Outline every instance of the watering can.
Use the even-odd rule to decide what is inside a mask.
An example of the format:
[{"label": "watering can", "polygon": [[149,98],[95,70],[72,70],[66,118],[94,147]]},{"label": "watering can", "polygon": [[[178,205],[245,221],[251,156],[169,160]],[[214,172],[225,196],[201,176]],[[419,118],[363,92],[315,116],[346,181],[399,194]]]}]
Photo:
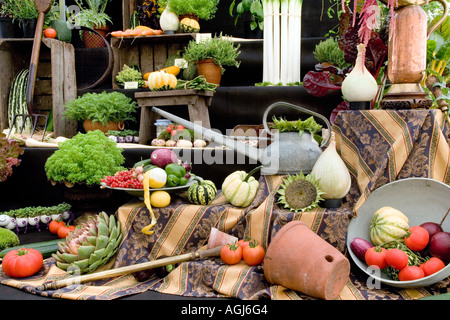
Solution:
[{"label": "watering can", "polygon": [[201,135],[211,142],[216,142],[227,147],[256,161],[258,161],[264,166],[261,170],[261,175],[272,175],[297,174],[301,172],[304,174],[310,173],[316,161],[322,152],[321,146],[326,145],[330,135],[324,140],[320,146],[311,134],[305,132],[301,135],[297,132],[272,132],[267,125],[267,117],[270,111],[276,107],[283,106],[292,108],[319,118],[325,123],[330,133],[331,126],[327,118],[319,114],[299,106],[284,102],[276,102],[268,107],[265,111],[263,117],[263,125],[268,134],[272,136],[272,143],[265,148],[256,148],[214,131],[203,127],[199,123],[191,122],[155,107],[152,110],[162,116],[186,127]]}]

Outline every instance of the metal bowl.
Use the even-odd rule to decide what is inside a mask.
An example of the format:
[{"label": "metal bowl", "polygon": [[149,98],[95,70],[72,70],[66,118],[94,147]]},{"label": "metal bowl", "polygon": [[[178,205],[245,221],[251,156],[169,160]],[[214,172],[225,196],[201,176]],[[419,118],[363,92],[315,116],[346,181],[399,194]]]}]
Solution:
[{"label": "metal bowl", "polygon": [[[383,283],[394,287],[405,288],[415,288],[431,285],[444,279],[450,275],[450,264],[438,272],[429,276],[420,279],[408,281],[395,281],[383,272],[373,272],[364,261],[360,260],[352,251],[350,245],[351,241],[357,237],[364,239],[370,242],[369,230],[370,222],[375,211],[384,206],[389,206],[399,210],[408,217],[410,226],[419,225],[425,222],[433,222],[440,223],[450,206],[450,186],[441,182],[432,179],[424,178],[409,178],[392,182],[385,185],[372,192],[368,198],[358,211],[357,217],[352,218],[349,224],[347,239],[347,245],[349,253],[356,265],[370,277]],[[442,225],[443,230],[449,232],[450,230],[450,220],[448,216]]]}]

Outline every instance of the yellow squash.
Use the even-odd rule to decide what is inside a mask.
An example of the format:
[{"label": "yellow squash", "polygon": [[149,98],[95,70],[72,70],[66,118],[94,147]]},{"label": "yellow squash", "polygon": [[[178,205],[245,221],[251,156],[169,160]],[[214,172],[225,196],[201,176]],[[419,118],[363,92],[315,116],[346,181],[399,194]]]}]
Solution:
[{"label": "yellow squash", "polygon": [[253,175],[257,170],[261,169],[262,165],[254,169],[248,173],[244,171],[236,171],[227,176],[224,181],[222,185],[222,192],[226,200],[230,203],[235,206],[242,207],[246,207],[250,205],[253,201],[255,197],[259,187],[259,181],[254,178]]},{"label": "yellow squash", "polygon": [[149,75],[147,83],[150,90],[162,90],[173,89],[176,87],[177,83],[177,79],[175,75],[162,71],[156,71],[158,72],[153,72]]}]

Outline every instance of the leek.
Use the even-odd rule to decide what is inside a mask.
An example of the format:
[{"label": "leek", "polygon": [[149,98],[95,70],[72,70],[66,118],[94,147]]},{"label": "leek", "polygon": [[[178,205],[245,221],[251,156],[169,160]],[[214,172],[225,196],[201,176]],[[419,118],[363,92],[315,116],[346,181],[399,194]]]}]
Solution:
[{"label": "leek", "polygon": [[263,81],[267,82],[271,82],[273,77],[273,63],[272,65],[273,57],[273,17],[272,13],[273,13],[271,0],[266,0],[263,4],[264,18],[263,41]]},{"label": "leek", "polygon": [[[280,25],[280,0],[273,0],[272,5],[273,13],[273,50],[274,54],[273,59],[273,78],[271,82],[276,83],[280,82]],[[281,0],[283,2],[287,0]]]},{"label": "leek", "polygon": [[289,82],[289,76],[290,72],[289,69],[292,69],[292,62],[291,64],[291,68],[289,68],[289,59],[290,47],[292,44],[292,36],[293,34],[290,29],[292,20],[290,14],[289,5],[293,3],[296,0],[281,0],[281,13],[280,18],[281,22],[280,39],[281,45],[280,50],[281,58],[280,62],[281,64],[280,77],[279,81],[284,84]]}]

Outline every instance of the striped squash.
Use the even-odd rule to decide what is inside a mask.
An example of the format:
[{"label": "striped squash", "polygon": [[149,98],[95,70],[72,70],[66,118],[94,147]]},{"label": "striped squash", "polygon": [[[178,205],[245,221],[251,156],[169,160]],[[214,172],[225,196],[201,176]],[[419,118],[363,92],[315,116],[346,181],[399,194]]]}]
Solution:
[{"label": "striped squash", "polygon": [[379,209],[373,214],[370,225],[369,230],[372,243],[377,246],[389,241],[393,240],[404,235],[408,231],[409,227],[409,221],[407,217],[400,211],[391,207],[386,206]]},{"label": "striped squash", "polygon": [[215,185],[212,181],[208,180],[201,180],[196,177],[194,183],[189,187],[188,192],[188,198],[191,203],[201,205],[207,205],[212,202],[215,198],[217,194],[217,189]]}]

